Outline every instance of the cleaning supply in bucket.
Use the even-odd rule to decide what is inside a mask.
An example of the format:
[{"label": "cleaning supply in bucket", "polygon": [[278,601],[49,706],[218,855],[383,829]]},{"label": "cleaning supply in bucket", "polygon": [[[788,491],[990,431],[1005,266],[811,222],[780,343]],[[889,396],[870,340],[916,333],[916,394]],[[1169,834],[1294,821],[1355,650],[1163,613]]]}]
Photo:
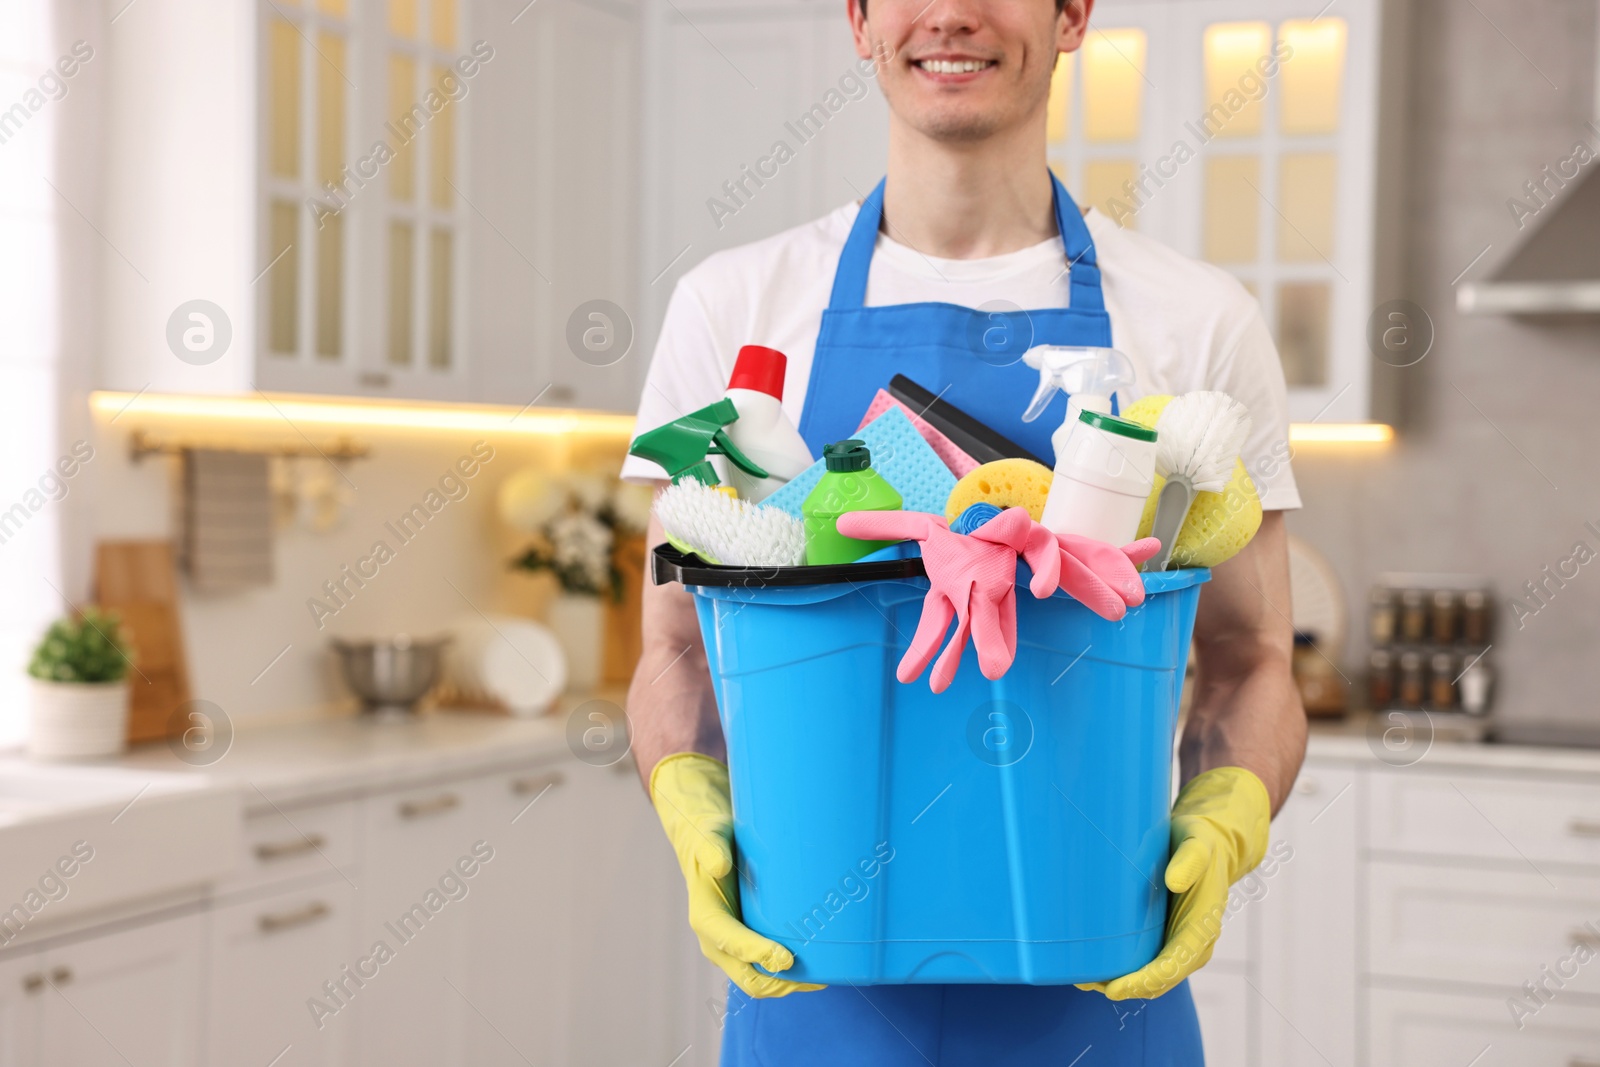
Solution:
[{"label": "cleaning supply in bucket", "polygon": [[1083,409],[1076,420],[1054,434],[1057,462],[1040,523],[1061,534],[1073,534],[1117,545],[1135,540],[1144,506],[1154,484],[1157,434],[1153,429],[1113,416]]},{"label": "cleaning supply in bucket", "polygon": [[690,476],[708,486],[716,486],[721,482],[707,456],[724,454],[734,466],[753,478],[762,479],[768,477],[768,471],[749,458],[728,436],[726,427],[741,417],[732,400],[725,398],[664,425],[638,435],[630,445],[628,453],[658,463],[674,483]]},{"label": "cleaning supply in bucket", "polygon": [[[905,413],[898,408],[890,408],[853,436],[865,443],[871,453],[873,466],[902,496],[904,510],[943,514],[946,502],[956,482],[954,475],[918,432]],[[825,474],[825,463],[819,458],[811,467],[766,499],[764,504],[781,508],[797,518],[802,517],[802,506],[807,496]]]},{"label": "cleaning supply in bucket", "polygon": [[967,536],[952,532],[941,517],[905,511],[858,511],[839,517],[838,532],[848,537],[919,541],[930,585],[916,632],[895,673],[901,684],[915,681],[937,653],[953,619],[957,628],[930,673],[930,689],[942,694],[952,683],[970,633],[982,674],[992,680],[1002,677],[1014,662],[1017,640],[1015,583],[1017,556],[1024,555],[1034,570],[1029,589],[1037,599],[1050,596],[1058,586],[1060,560],[1053,537],[1019,508],[1010,508]]},{"label": "cleaning supply in bucket", "polygon": [[1222,391],[1198,391],[1177,396],[1161,413],[1155,426],[1158,436],[1155,465],[1156,474],[1165,481],[1155,492],[1157,502],[1151,532],[1165,546],[1150,562],[1150,570],[1166,570],[1179,532],[1199,491],[1217,493],[1226,487],[1252,425],[1247,407]]},{"label": "cleaning supply in bucket", "polygon": [[[1068,394],[1068,405],[1063,424],[1070,425],[1081,411],[1088,410],[1108,415],[1113,413],[1113,399],[1117,392],[1132,388],[1136,382],[1135,370],[1128,357],[1116,349],[1096,347],[1040,345],[1029,349],[1023,356],[1023,363],[1040,371],[1040,382],[1022,417],[1022,422],[1033,422],[1044,413],[1058,390]],[[1053,441],[1058,460],[1060,456],[1060,444]]]},{"label": "cleaning supply in bucket", "polygon": [[825,473],[805,499],[803,506],[805,561],[809,566],[850,563],[904,538],[891,538],[874,542],[857,540],[841,532],[836,523],[847,513],[863,511],[899,513],[904,504],[900,493],[872,467],[870,450],[860,439],[848,439],[824,446]]},{"label": "cleaning supply in bucket", "polygon": [[949,527],[953,532],[961,534],[970,534],[1002,513],[1002,509],[992,504],[981,501],[966,507],[956,519],[951,522]]},{"label": "cleaning supply in bucket", "polygon": [[1024,507],[1035,521],[1041,520],[1052,479],[1051,468],[1027,459],[1004,459],[983,464],[960,479],[950,493],[943,510],[946,520],[953,524],[956,518],[972,504],[981,501],[1001,508]]},{"label": "cleaning supply in bucket", "polygon": [[805,563],[805,535],[802,523],[781,510],[730,497],[715,487],[707,486],[690,476],[663,489],[653,505],[669,543],[685,553],[693,553],[709,563],[731,566],[763,567],[796,566]]},{"label": "cleaning supply in bucket", "polygon": [[914,410],[884,389],[879,389],[858,426],[857,433],[893,406],[905,414],[917,431],[956,477],[960,478],[978,466],[980,462],[963,450]]},{"label": "cleaning supply in bucket", "polygon": [[746,345],[739,350],[724,399],[731,401],[738,413],[738,419],[726,427],[727,438],[751,460],[766,470],[767,477],[756,477],[735,465],[729,473],[729,481],[744,499],[759,502],[810,466],[814,459],[797,430],[783,409],[782,401],[787,359],[781,351],[757,345]]},{"label": "cleaning supply in bucket", "polygon": [[[1176,538],[1170,560],[1172,567],[1214,567],[1233,557],[1252,540],[1262,521],[1262,508],[1253,479],[1241,459],[1235,461],[1229,481],[1220,492],[1198,491]],[[1175,399],[1166,395],[1144,397],[1125,411],[1127,419],[1155,428],[1164,409]],[[1140,521],[1140,533],[1145,536],[1152,530],[1163,479],[1158,475]]]},{"label": "cleaning supply in bucket", "polygon": [[903,375],[897,374],[891,380],[888,390],[891,396],[909,407],[980,463],[1016,458],[1042,462],[1039,457],[933,392]]}]

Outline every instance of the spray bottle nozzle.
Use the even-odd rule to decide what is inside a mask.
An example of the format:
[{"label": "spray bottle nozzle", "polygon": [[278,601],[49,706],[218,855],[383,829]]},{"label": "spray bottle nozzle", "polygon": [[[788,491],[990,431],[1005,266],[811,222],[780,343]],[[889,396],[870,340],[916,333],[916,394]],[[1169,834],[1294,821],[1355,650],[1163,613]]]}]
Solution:
[{"label": "spray bottle nozzle", "polygon": [[706,461],[709,455],[724,455],[739,468],[755,478],[768,478],[768,473],[737,448],[726,434],[725,427],[740,417],[732,400],[724,399],[636,437],[629,448],[629,453],[659,464],[676,484],[682,477],[691,476],[709,485],[718,484],[714,471]]},{"label": "spray bottle nozzle", "polygon": [[1111,397],[1119,390],[1133,387],[1136,380],[1132,363],[1125,354],[1111,348],[1043,345],[1030,348],[1023,356],[1023,361],[1040,372],[1039,385],[1022,417],[1023,422],[1032,422],[1042,415],[1058,389],[1066,393],[1079,408],[1110,414]]}]

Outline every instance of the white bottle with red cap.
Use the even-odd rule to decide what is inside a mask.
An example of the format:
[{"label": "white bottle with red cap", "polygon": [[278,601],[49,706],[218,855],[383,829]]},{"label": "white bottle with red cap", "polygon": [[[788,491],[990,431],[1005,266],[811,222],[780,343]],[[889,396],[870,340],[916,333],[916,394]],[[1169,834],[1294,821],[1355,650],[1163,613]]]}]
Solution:
[{"label": "white bottle with red cap", "polygon": [[782,400],[787,361],[783,352],[760,346],[746,344],[739,352],[725,397],[733,402],[740,418],[727,426],[725,431],[735,446],[770,475],[764,479],[755,478],[728,463],[729,482],[743,499],[759,502],[812,465],[814,460],[800,435],[783,409]]}]

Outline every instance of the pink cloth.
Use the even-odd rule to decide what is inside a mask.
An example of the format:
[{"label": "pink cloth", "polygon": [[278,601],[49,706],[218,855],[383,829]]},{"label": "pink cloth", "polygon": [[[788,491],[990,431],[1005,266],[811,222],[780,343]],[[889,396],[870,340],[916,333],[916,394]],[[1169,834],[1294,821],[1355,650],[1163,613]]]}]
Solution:
[{"label": "pink cloth", "polygon": [[914,410],[881,388],[875,396],[859,426],[857,432],[892,407],[899,407],[940,459],[958,479],[980,465],[977,461],[924,419]]},{"label": "pink cloth", "polygon": [[930,585],[916,632],[896,671],[900,683],[913,682],[933,660],[953,618],[957,629],[932,668],[929,687],[938,694],[950,686],[970,635],[983,676],[992,680],[1002,677],[1014,662],[1016,647],[1016,563],[1020,555],[1034,572],[1029,589],[1040,600],[1062,589],[1105,618],[1117,621],[1144,599],[1143,582],[1135,567],[1158,551],[1160,542],[1150,537],[1119,549],[1098,541],[1054,533],[1034,522],[1024,508],[1009,508],[968,536],[950,532],[944,518],[916,512],[857,511],[838,517],[838,532],[862,540],[918,540]]}]

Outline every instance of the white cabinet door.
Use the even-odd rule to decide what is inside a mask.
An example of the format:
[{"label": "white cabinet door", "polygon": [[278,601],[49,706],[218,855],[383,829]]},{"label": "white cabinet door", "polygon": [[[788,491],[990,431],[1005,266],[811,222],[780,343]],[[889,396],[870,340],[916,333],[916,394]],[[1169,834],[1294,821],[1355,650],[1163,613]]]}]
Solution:
[{"label": "white cabinet door", "polygon": [[37,1048],[41,998],[47,992],[38,956],[32,952],[22,952],[0,959],[0,1067],[33,1067],[37,1062]]},{"label": "white cabinet door", "polygon": [[1211,964],[1190,978],[1190,987],[1200,1023],[1206,1063],[1226,1067],[1247,1067],[1254,1062],[1250,1057],[1250,991],[1245,971],[1231,966]]},{"label": "white cabinet door", "polygon": [[289,1067],[329,1067],[344,1063],[352,1027],[341,1006],[332,1003],[323,983],[340,982],[359,996],[359,989],[340,969],[356,963],[357,947],[353,937],[355,892],[348,883],[337,877],[322,884],[218,908],[211,914],[210,959],[207,986],[207,1063]]},{"label": "white cabinet door", "polygon": [[487,849],[497,849],[496,833],[470,805],[471,789],[459,782],[370,797],[364,801],[364,855],[355,938],[363,959],[374,960],[378,972],[349,998],[356,1025],[356,1063],[371,1067],[416,1063],[436,1067],[463,1066],[463,1026],[472,1009],[459,993],[467,968],[467,934],[477,902],[471,894],[479,881],[495,875],[493,860],[482,862]]},{"label": "white cabinet door", "polygon": [[[565,0],[544,0],[528,8],[507,33],[493,19],[495,58],[483,68],[469,100],[470,259],[465,297],[475,400],[633,412],[645,358],[634,334],[637,312],[639,57],[637,22],[608,7]],[[579,321],[577,346],[569,342],[569,323]],[[605,300],[619,312],[586,304]]]},{"label": "white cabinet door", "polygon": [[1261,1037],[1261,1064],[1278,1067],[1350,1067],[1357,1058],[1357,955],[1356,912],[1361,881],[1357,834],[1364,794],[1359,771],[1353,766],[1335,763],[1308,762],[1273,826],[1268,860],[1234,889],[1260,898],[1248,907],[1258,925],[1259,979],[1253,994],[1261,1002],[1257,1008]]},{"label": "white cabinet door", "polygon": [[38,1062],[44,1067],[125,1067],[127,1063],[185,1067],[200,1063],[204,915],[198,913],[117,932],[45,952],[42,961],[49,988],[41,994],[40,1051]]},{"label": "white cabinet door", "polygon": [[1376,1067],[1600,1067],[1600,1007],[1591,1000],[1558,999],[1542,1007],[1536,1015],[1522,1018],[1520,1027],[1508,1007],[1507,996],[1439,994],[1408,990],[1375,988],[1367,994],[1373,1035],[1367,1063]]}]

